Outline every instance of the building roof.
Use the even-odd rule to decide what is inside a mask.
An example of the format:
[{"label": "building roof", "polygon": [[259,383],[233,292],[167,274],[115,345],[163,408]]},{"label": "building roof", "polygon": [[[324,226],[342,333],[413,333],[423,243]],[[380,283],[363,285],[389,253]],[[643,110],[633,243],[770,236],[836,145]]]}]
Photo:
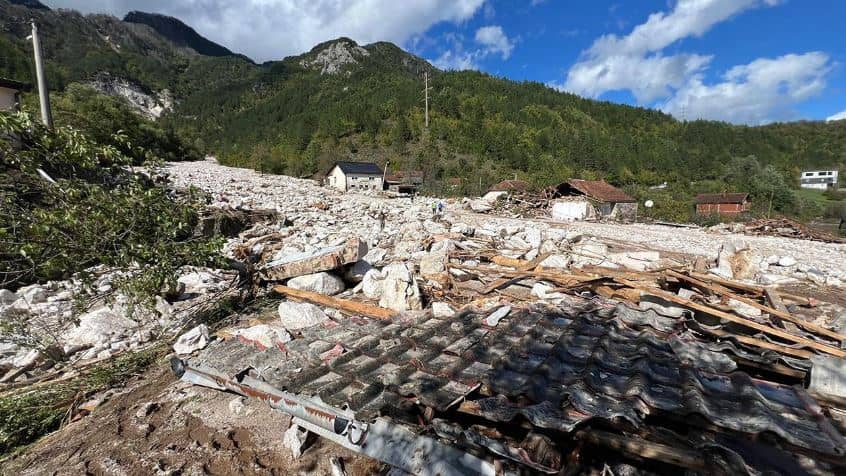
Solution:
[{"label": "building roof", "polygon": [[11,89],[14,89],[22,91],[28,91],[32,88],[29,84],[22,82],[0,77],[0,87]]},{"label": "building roof", "polygon": [[397,171],[396,173],[390,174],[385,177],[385,181],[391,183],[423,183],[423,171]]},{"label": "building roof", "polygon": [[365,162],[337,161],[332,167],[338,166],[344,174],[371,175],[375,175],[382,176],[383,171],[376,163]]},{"label": "building roof", "polygon": [[[561,185],[566,185],[573,189],[590,198],[601,202],[614,203],[635,203],[634,199],[622,190],[602,180],[597,181],[593,181],[578,179],[571,179]],[[563,186],[559,185],[558,189],[560,194]]]},{"label": "building roof", "polygon": [[[328,325],[303,329],[299,338],[268,348],[238,338],[214,342],[190,363],[228,375],[239,375],[249,368],[260,369],[264,383],[304,396],[319,395],[323,404],[351,410],[358,419],[369,420],[383,414],[402,421],[402,408],[412,401],[446,415],[457,408],[492,422],[522,421],[539,431],[568,435],[592,421],[625,420],[636,427],[657,425],[662,418],[649,418],[654,415],[671,415],[681,426],[693,415],[728,433],[752,435],[767,433],[806,451],[828,455],[840,454],[842,442],[822,430],[822,420],[803,405],[800,388],[758,381],[738,369],[722,347],[711,349],[705,341],[681,334],[682,321],[622,305],[600,310],[576,304],[557,308],[518,308],[491,327],[484,314],[469,312],[445,318],[422,316],[414,322],[343,319]],[[777,452],[775,444],[766,448]]]},{"label": "building roof", "polygon": [[748,197],[748,193],[703,193],[697,195],[695,199],[695,204],[741,204],[747,201]]},{"label": "building roof", "polygon": [[508,191],[524,191],[528,189],[528,183],[524,181],[520,180],[505,180],[494,185],[488,190],[489,192]]}]

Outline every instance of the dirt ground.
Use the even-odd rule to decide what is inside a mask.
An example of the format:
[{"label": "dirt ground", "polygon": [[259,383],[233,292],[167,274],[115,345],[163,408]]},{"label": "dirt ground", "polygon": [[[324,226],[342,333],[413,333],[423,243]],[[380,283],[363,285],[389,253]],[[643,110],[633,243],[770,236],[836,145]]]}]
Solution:
[{"label": "dirt ground", "polygon": [[166,362],[161,362],[96,408],[87,416],[42,439],[0,466],[2,475],[238,475],[270,474],[275,475],[331,475],[330,455],[340,457],[349,476],[384,473],[387,468],[322,439],[311,437],[306,450],[298,459],[294,460],[289,449],[283,446],[282,439],[291,418],[260,402],[243,400],[243,409],[232,403],[239,396],[176,381]]}]

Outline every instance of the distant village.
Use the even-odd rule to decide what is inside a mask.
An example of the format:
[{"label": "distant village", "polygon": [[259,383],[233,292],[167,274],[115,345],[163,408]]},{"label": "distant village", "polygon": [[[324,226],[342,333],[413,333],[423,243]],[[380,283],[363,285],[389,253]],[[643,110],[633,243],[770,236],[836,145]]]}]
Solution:
[{"label": "distant village", "polygon": [[[638,214],[638,202],[624,191],[603,180],[571,179],[560,184],[552,186],[539,193],[548,203],[546,207],[554,219],[564,221],[591,220],[603,219],[625,221],[636,221]],[[423,173],[419,171],[403,171],[388,173],[387,164],[384,169],[371,162],[338,161],[321,179],[325,185],[344,192],[357,191],[384,191],[414,195],[423,183]],[[740,191],[717,193],[699,193],[691,204],[698,215],[732,217],[750,211],[752,204],[749,193]],[[803,171],[800,178],[800,186],[805,189],[834,190],[838,189],[838,169]],[[494,185],[480,198],[491,206],[499,200],[514,195],[523,195],[529,192],[529,183],[514,179],[502,181]],[[653,205],[648,199],[643,205],[648,208]],[[656,187],[665,189],[666,183]]]},{"label": "distant village", "polygon": [[[566,221],[605,219],[625,221],[636,221],[638,214],[638,202],[622,190],[602,180],[571,179],[563,183],[552,186],[543,192],[543,198],[549,201],[548,206],[553,219]],[[419,171],[401,171],[389,173],[387,165],[383,168],[371,162],[338,161],[323,175],[319,177],[325,185],[345,192],[354,191],[387,191],[400,194],[415,195],[423,184],[424,174]],[[740,190],[720,193],[699,193],[691,205],[698,215],[731,217],[750,211],[752,204],[749,193]],[[825,191],[839,189],[839,170],[833,169],[802,171],[799,180],[801,188]],[[0,110],[20,110],[21,93],[30,90],[31,86],[22,82],[0,78]],[[498,199],[514,194],[526,194],[529,188],[529,183],[517,179],[502,181],[489,188],[481,200],[493,205]],[[649,209],[653,204],[648,199],[643,205]],[[651,188],[658,189],[667,188],[665,183]]]}]

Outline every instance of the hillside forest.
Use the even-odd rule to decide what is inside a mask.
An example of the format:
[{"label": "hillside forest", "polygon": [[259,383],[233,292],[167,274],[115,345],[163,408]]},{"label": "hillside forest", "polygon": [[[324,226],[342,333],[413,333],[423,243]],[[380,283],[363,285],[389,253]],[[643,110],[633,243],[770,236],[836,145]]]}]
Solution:
[{"label": "hillside forest", "polygon": [[[443,71],[387,42],[363,46],[344,38],[324,43],[303,55],[261,64],[203,43],[194,50],[196,32],[181,23],[138,14],[124,21],[105,15],[84,15],[71,11],[32,10],[0,0],[0,77],[30,81],[34,78],[26,19],[33,16],[40,24],[57,123],[76,127],[95,138],[108,138],[120,130],[138,149],[166,160],[192,160],[212,154],[225,164],[308,178],[326,171],[335,160],[364,160],[390,164],[391,170],[422,170],[427,193],[478,195],[494,183],[517,177],[540,189],[572,177],[604,179],[627,190],[640,200],[652,199],[657,206],[648,212],[655,218],[683,221],[693,220],[692,196],[701,192],[750,192],[756,215],[783,214],[809,219],[846,215],[843,197],[836,192],[825,194],[797,190],[802,169],[846,169],[846,121],[826,122],[808,121],[747,126],[711,121],[681,121],[655,110],[586,99],[533,82],[518,82],[475,71]],[[173,106],[157,120],[142,116],[123,98],[101,94],[102,78],[127,81],[154,98],[165,91],[174,98]],[[422,73],[430,75],[430,126],[423,126]],[[325,50],[343,48],[351,59],[328,71]],[[36,96],[28,94],[24,109],[37,113]],[[649,189],[666,182],[666,189]],[[214,57],[197,51],[214,51]]]}]

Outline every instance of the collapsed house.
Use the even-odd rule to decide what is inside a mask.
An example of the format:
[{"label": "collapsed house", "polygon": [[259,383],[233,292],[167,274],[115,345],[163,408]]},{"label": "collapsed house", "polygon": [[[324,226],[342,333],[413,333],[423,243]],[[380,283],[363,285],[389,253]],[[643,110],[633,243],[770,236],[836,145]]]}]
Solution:
[{"label": "collapsed house", "polygon": [[622,190],[611,185],[603,180],[593,181],[578,179],[571,179],[554,187],[554,196],[558,198],[551,204],[552,212],[554,218],[568,221],[600,218],[632,221],[636,219],[637,213],[637,202],[630,196]]},{"label": "collapsed house", "polygon": [[404,193],[411,194],[416,193],[418,188],[423,184],[423,175],[422,171],[398,171],[398,172],[385,176],[385,186],[387,190],[399,193]]},{"label": "collapsed house", "polygon": [[[283,320],[302,320],[292,306],[320,305],[340,312],[295,329],[295,334],[256,332],[261,325],[228,333],[193,357],[172,362],[175,373],[186,381],[255,398],[293,416],[293,425],[411,474],[435,475],[562,474],[608,470],[616,474],[677,474],[681,472],[728,474],[841,474],[846,466],[842,403],[846,395],[843,342],[846,336],[794,315],[786,306],[813,306],[810,300],[774,290],[682,270],[636,271],[585,264],[579,268],[551,269],[548,252],[527,260],[506,257],[500,244],[494,253],[469,251],[481,239],[458,235],[438,238],[445,268],[438,272],[426,261],[426,275],[442,276],[439,295],[449,301],[467,303],[457,312],[426,311],[406,312],[358,301],[278,285],[272,289],[289,300],[280,303],[279,314]],[[267,263],[262,274],[270,282],[317,270],[350,268],[365,251],[356,239],[311,255]],[[720,298],[764,311],[769,318],[752,318],[722,310]],[[583,261],[591,248],[589,241],[574,247],[574,256]],[[513,288],[518,282],[541,300],[520,297]],[[484,288],[466,288],[469,279],[484,282]],[[395,292],[396,282],[386,283],[384,292]],[[374,282],[364,278],[365,296]]]},{"label": "collapsed house", "polygon": [[526,192],[530,186],[526,181],[516,180],[505,180],[498,183],[489,188],[486,194],[482,198],[483,201],[490,203],[494,202],[503,196],[510,193],[521,192]]}]

